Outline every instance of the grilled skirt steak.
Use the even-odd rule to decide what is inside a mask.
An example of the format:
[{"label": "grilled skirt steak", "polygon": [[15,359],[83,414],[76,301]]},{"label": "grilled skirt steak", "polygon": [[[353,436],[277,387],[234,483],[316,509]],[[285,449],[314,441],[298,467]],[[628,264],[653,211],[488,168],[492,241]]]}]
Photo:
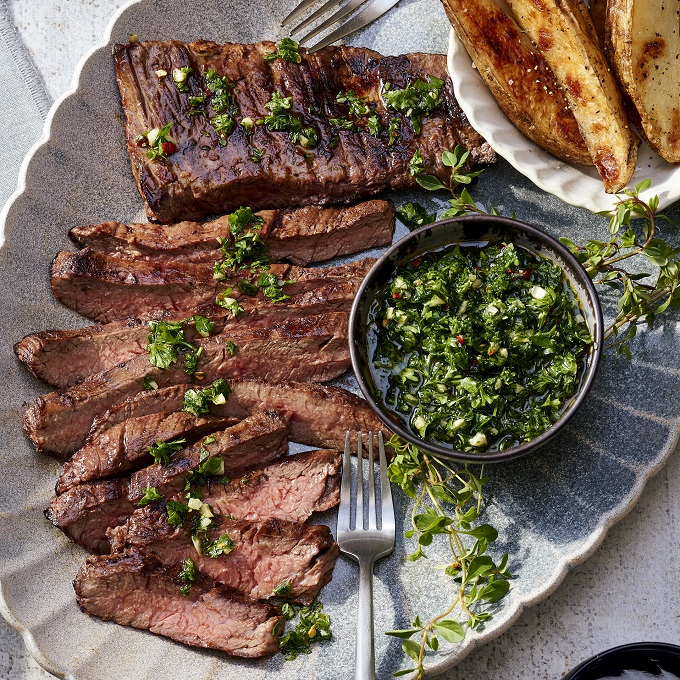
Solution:
[{"label": "grilled skirt steak", "polygon": [[[231,382],[231,392],[224,406],[211,406],[213,414],[241,417],[263,410],[277,410],[288,413],[291,419],[289,426],[291,441],[315,447],[343,449],[346,431],[383,432],[390,435],[385,426],[377,417],[365,400],[339,387],[304,383],[273,384],[258,380]],[[184,392],[188,386],[182,385],[151,391],[145,391],[115,405],[108,411],[94,420],[91,436],[97,436],[111,427],[129,418],[167,410],[178,410],[182,408]]]},{"label": "grilled skirt steak", "polygon": [[[134,514],[129,521],[110,532],[113,553],[128,550],[155,557],[168,568],[177,568],[186,557],[190,558],[201,573],[219,583],[229,586],[254,599],[266,599],[276,596],[305,604],[311,603],[324,585],[330,581],[338,549],[327,526],[277,520],[251,521],[222,518],[215,529],[209,530],[208,539],[211,543],[226,533],[234,545],[233,551],[215,558],[197,554],[190,537],[190,522],[184,527],[173,527],[168,524],[166,511],[158,503]],[[291,586],[283,592],[273,592],[285,583]]]},{"label": "grilled skirt steak", "polygon": [[[24,363],[34,376],[57,388],[67,388],[80,382],[90,375],[108,370],[113,367],[145,352],[149,333],[147,322],[136,319],[128,319],[72,330],[51,330],[28,335],[16,344],[14,348],[19,359]],[[361,282],[358,277],[341,283],[329,283],[307,292],[291,296],[284,306],[255,298],[257,304],[250,311],[239,314],[234,320],[228,311],[221,309],[217,316],[212,309],[194,309],[184,314],[183,318],[196,314],[207,315],[215,325],[213,334],[230,330],[241,331],[246,328],[255,328],[329,312],[349,312]],[[198,338],[190,323],[185,328],[185,336],[190,342]],[[180,321],[173,318],[166,321]]]},{"label": "grilled skirt steak", "polygon": [[[120,44],[113,48],[117,78],[127,122],[128,149],[134,174],[150,220],[165,223],[200,219],[211,213],[228,213],[245,204],[257,209],[354,202],[388,188],[397,190],[416,186],[415,178],[409,172],[409,164],[417,149],[421,151],[425,171],[447,181],[451,171],[441,163],[441,151],[463,144],[476,162],[495,160],[494,152],[472,128],[455,100],[444,55],[418,54],[384,57],[370,50],[345,46],[326,48],[308,56],[302,49],[300,65],[279,59],[264,61],[264,56],[277,50],[272,41],[249,45],[164,41]],[[386,110],[380,88],[388,82],[392,91],[433,76],[443,80],[442,104],[422,120],[422,130],[417,134],[407,111]],[[234,83],[233,131],[222,135],[215,130],[216,99],[206,95],[205,71],[211,68]],[[290,98],[289,107],[277,115],[296,116],[283,126],[314,127],[319,143],[293,143],[287,131],[281,129],[282,118],[252,126],[252,135],[246,127],[274,113],[265,106],[276,92]],[[366,116],[350,124],[357,131],[337,129],[343,125],[330,120],[348,120],[348,105],[336,102],[337,94],[350,89],[374,108],[382,130],[374,137],[366,128]],[[177,151],[151,161],[143,134],[172,123],[170,134]],[[185,81],[187,92],[179,92],[171,77],[159,78],[155,71],[185,67],[194,70]],[[189,97],[204,97],[198,110]]]},{"label": "grilled skirt steak", "polygon": [[287,452],[287,419],[275,413],[259,413],[217,434],[215,443],[206,444],[204,440],[178,453],[169,466],[153,465],[134,474],[131,479],[100,480],[75,486],[53,499],[45,513],[47,518],[75,542],[94,553],[106,553],[111,550],[106,534],[107,530],[123,523],[138,508],[137,504],[148,486],[155,486],[160,494],[170,497],[183,488],[186,475],[196,470],[201,462],[201,445],[205,447],[212,456],[218,456],[223,460],[226,473],[261,462],[268,463]]},{"label": "grilled skirt steak", "polygon": [[339,471],[341,463],[341,452],[326,449],[307,452],[284,457],[268,465],[255,466],[232,478],[228,483],[210,482],[201,490],[204,502],[210,505],[215,514],[247,520],[260,520],[269,518],[303,522],[313,513],[330,509],[339,503]]},{"label": "grilled skirt steak", "polygon": [[281,631],[284,621],[277,608],[267,604],[254,602],[225,587],[196,582],[186,596],[181,594],[176,575],[152,558],[131,554],[100,557],[90,557],[80,570],[74,582],[78,603],[82,611],[105,620],[150,631],[189,645],[220,650],[233,656],[254,658],[274,654],[279,648],[277,630]]},{"label": "grilled skirt steak", "polygon": [[[214,303],[216,296],[226,290],[248,311],[264,301],[261,291],[257,297],[242,294],[237,286],[243,279],[255,285],[261,271],[240,270],[226,280],[216,281],[210,266],[169,262],[161,263],[110,257],[87,248],[76,253],[64,251],[55,256],[51,269],[51,284],[54,295],[63,304],[89,318],[102,323],[131,317],[146,318],[181,317],[201,306],[213,315],[222,309]],[[336,267],[320,268],[302,268],[285,264],[271,265],[268,273],[274,274],[278,280],[287,282],[283,291],[289,296],[311,291],[329,283],[341,283],[350,280],[360,281],[374,263],[374,259],[365,259]]]},{"label": "grilled skirt steak", "polygon": [[188,444],[205,435],[235,424],[238,420],[231,418],[206,415],[197,417],[187,413],[166,411],[130,419],[89,440],[65,463],[63,471],[56,485],[56,492],[60,494],[72,487],[85,482],[117,476],[153,463],[148,449],[156,443],[182,439]]},{"label": "grilled skirt steak", "polygon": [[[389,201],[371,200],[354,206],[324,208],[312,206],[291,210],[270,210],[257,213],[264,221],[259,230],[259,234],[269,251],[271,262],[287,261],[300,266],[391,244],[395,223],[395,209]],[[177,224],[160,226],[152,223],[130,224],[107,222],[98,225],[74,227],[70,232],[71,238],[81,247],[89,247],[106,255],[160,262],[204,263],[211,266],[222,257],[219,240],[230,239],[229,216],[223,216],[208,222],[181,222]]]},{"label": "grilled skirt steak", "polygon": [[[222,333],[197,342],[204,349],[198,368],[204,372],[206,385],[219,378],[230,380],[249,378],[261,378],[274,382],[284,382],[292,380],[327,381],[344,373],[349,366],[347,335],[348,316],[345,312],[316,316],[236,333]],[[142,391],[144,377],[152,378],[161,387],[189,383],[191,378],[185,371],[180,360],[167,369],[151,367],[148,356],[140,355],[105,372],[90,376],[80,384],[37,398],[24,414],[24,430],[37,449],[62,457],[82,447],[95,418],[117,403]],[[232,356],[228,342],[236,343],[238,350]]]}]

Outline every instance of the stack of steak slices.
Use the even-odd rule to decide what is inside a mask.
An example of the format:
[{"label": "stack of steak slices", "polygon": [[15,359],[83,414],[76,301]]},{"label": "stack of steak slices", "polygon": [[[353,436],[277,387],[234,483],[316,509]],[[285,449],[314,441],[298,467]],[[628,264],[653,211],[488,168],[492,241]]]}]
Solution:
[{"label": "stack of steak slices", "polygon": [[[373,259],[310,269],[312,264],[391,243],[396,215],[391,203],[377,199],[346,207],[325,207],[416,183],[411,161],[444,180],[450,171],[441,164],[440,152],[462,142],[475,162],[493,161],[493,152],[470,127],[455,101],[441,54],[386,57],[356,48],[329,48],[296,63],[267,59],[275,44],[239,45],[162,42],[116,46],[115,61],[125,113],[132,166],[150,218],[165,225],[109,223],[75,227],[70,235],[81,251],[57,253],[51,268],[51,287],[58,301],[97,323],[77,330],[51,330],[28,335],[14,347],[17,355],[34,375],[57,389],[33,401],[24,415],[24,431],[38,450],[66,461],[46,517],[91,554],[74,582],[79,605],[89,614],[237,656],[254,657],[274,653],[281,622],[278,598],[309,605],[330,579],[338,549],[327,526],[305,524],[311,515],[337,505],[340,453],[346,430],[378,431],[384,427],[365,401],[338,387],[320,384],[342,375],[350,365],[347,339],[349,308]],[[421,117],[410,108],[386,110],[378,90],[385,81],[409,94],[413,82],[429,87],[430,78],[442,78],[440,99]],[[267,102],[288,101],[287,126],[312,115],[318,143],[301,148],[299,136],[249,118],[267,116]],[[331,121],[349,112],[335,100],[344,89],[360,95],[371,107],[339,131]],[[216,127],[217,97],[235,119],[230,133]],[[262,212],[246,209],[206,222],[192,222],[248,203]],[[288,454],[289,441],[312,447],[308,452]],[[153,140],[171,128],[165,144]],[[373,113],[370,135],[364,117]],[[176,68],[188,80],[175,81]]]}]

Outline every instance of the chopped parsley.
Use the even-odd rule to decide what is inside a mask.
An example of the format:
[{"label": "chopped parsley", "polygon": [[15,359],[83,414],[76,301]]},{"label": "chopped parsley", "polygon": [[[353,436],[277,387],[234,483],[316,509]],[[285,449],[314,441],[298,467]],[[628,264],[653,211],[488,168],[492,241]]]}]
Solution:
[{"label": "chopped parsley", "polygon": [[318,145],[319,139],[317,130],[313,127],[304,125],[301,115],[286,112],[292,108],[292,97],[284,97],[280,92],[273,92],[270,102],[264,105],[272,112],[256,123],[265,125],[269,131],[283,131],[287,132],[292,143],[299,144],[305,148],[313,148]]},{"label": "chopped parsley", "polygon": [[[184,369],[187,374],[192,375],[196,372],[198,361],[203,352],[203,348],[187,341],[184,332],[185,323],[193,322],[199,335],[206,338],[211,334],[215,324],[203,316],[196,315],[176,322],[170,322],[155,320],[149,322],[150,333],[147,338],[146,350],[149,354],[149,360],[152,366],[163,369],[167,369],[177,361],[180,353],[184,354]],[[155,389],[159,386],[154,380],[145,378],[144,389]]]},{"label": "chopped parsley", "polygon": [[205,105],[207,100],[207,96],[203,95],[193,95],[189,97],[189,102],[190,106],[189,115],[205,115]]},{"label": "chopped parsley", "polygon": [[207,318],[203,316],[199,315],[194,315],[193,320],[197,333],[203,337],[209,337],[212,333],[214,329],[215,323]]},{"label": "chopped parsley", "polygon": [[210,558],[216,558],[222,555],[226,555],[233,551],[234,545],[228,534],[222,534],[211,544],[204,549],[204,554]]},{"label": "chopped parsley", "polygon": [[242,294],[249,296],[256,296],[259,290],[258,286],[254,284],[249,280],[244,278],[238,282],[237,286]]},{"label": "chopped parsley", "polygon": [[369,314],[369,332],[376,341],[370,365],[384,405],[405,425],[425,440],[449,444],[461,451],[503,450],[533,439],[559,419],[563,408],[576,391],[591,339],[574,294],[558,265],[511,243],[477,248],[454,247],[420,256],[398,269],[386,286],[379,292]]},{"label": "chopped parsley", "polygon": [[177,150],[176,145],[171,137],[170,131],[174,122],[170,122],[160,128],[155,128],[147,132],[143,132],[135,138],[135,142],[138,147],[145,148],[147,157],[152,160],[165,159]]},{"label": "chopped parsley", "polygon": [[397,216],[411,232],[414,230],[436,221],[436,213],[430,213],[419,203],[409,202],[397,208]]},{"label": "chopped parsley", "polygon": [[399,136],[401,124],[399,118],[394,117],[390,119],[388,130],[388,146],[392,146]]},{"label": "chopped parsley", "polygon": [[357,117],[367,115],[370,113],[371,109],[360,97],[355,94],[354,90],[349,90],[338,93],[336,97],[336,102],[340,104],[345,104],[348,106],[350,115]]},{"label": "chopped parsley", "polygon": [[283,582],[277,586],[273,589],[272,594],[276,596],[283,596],[289,594],[292,590],[292,586],[290,582]]},{"label": "chopped parsley", "polygon": [[264,56],[264,61],[271,61],[277,59],[281,59],[290,63],[301,63],[301,56],[299,53],[299,44],[287,36],[276,44],[277,51]]},{"label": "chopped parsley", "polygon": [[243,307],[238,302],[235,298],[231,297],[233,290],[231,286],[217,295],[215,299],[215,303],[216,305],[229,311],[234,318],[244,311]]},{"label": "chopped parsley", "polygon": [[163,496],[159,493],[156,487],[147,486],[143,495],[137,503],[138,506],[142,507],[147,505],[152,502],[162,500]]},{"label": "chopped parsley", "polygon": [[172,72],[172,79],[178,91],[184,93],[189,91],[188,77],[193,71],[192,67],[186,66],[187,67],[174,68]]},{"label": "chopped parsley", "polygon": [[270,273],[261,273],[258,279],[258,285],[261,287],[263,295],[273,302],[280,302],[289,299],[289,296],[283,293],[283,288],[286,282],[280,282],[274,274]]},{"label": "chopped parsley", "polygon": [[232,341],[228,341],[225,346],[228,353],[232,356],[234,356],[238,351],[238,346],[234,343]]},{"label": "chopped parsley", "polygon": [[182,449],[186,444],[186,438],[181,438],[170,441],[158,441],[153,445],[148,447],[148,452],[153,458],[155,463],[166,466],[169,464],[171,456]]},{"label": "chopped parsley", "polygon": [[172,526],[178,527],[183,524],[187,516],[189,510],[188,506],[180,502],[169,500],[166,504],[167,521]]},{"label": "chopped parsley", "polygon": [[383,129],[383,128],[377,115],[373,114],[367,118],[366,124],[366,128],[369,133],[376,138],[379,137]]},{"label": "chopped parsley", "polygon": [[257,162],[261,162],[264,157],[264,151],[254,147],[251,147],[251,152],[249,157],[251,161]]},{"label": "chopped parsley", "polygon": [[429,75],[427,81],[419,79],[409,84],[404,89],[391,89],[390,83],[385,83],[382,93],[382,99],[387,110],[401,113],[409,118],[416,134],[420,134],[422,127],[422,118],[441,106],[442,102],[442,88],[445,81]]},{"label": "chopped parsley", "polygon": [[421,174],[425,171],[424,162],[420,149],[416,149],[410,161],[408,166],[409,174],[414,177],[416,177]]},{"label": "chopped parsley", "polygon": [[239,112],[238,105],[233,93],[234,84],[228,77],[219,75],[212,67],[205,72],[206,94],[215,115],[210,120],[212,126],[221,138],[221,142],[226,143],[226,139],[236,126],[236,117]]},{"label": "chopped parsley", "polygon": [[196,570],[193,561],[189,558],[185,558],[182,563],[182,568],[177,577],[177,579],[182,585],[179,589],[183,596],[188,596],[195,581],[196,577]]},{"label": "chopped parsley", "polygon": [[329,118],[328,120],[330,125],[336,130],[355,131],[358,129],[354,121],[347,118],[339,117],[341,118]]},{"label": "chopped parsley", "polygon": [[187,389],[185,392],[182,410],[195,416],[203,415],[208,413],[210,404],[220,405],[225,403],[230,392],[230,388],[227,382],[223,379],[218,379],[209,386],[203,389]]},{"label": "chopped parsley", "polygon": [[323,606],[319,601],[307,607],[300,607],[286,602],[282,607],[282,612],[285,618],[290,621],[299,613],[299,619],[294,629],[279,637],[279,645],[281,653],[285,655],[286,660],[294,660],[301,653],[310,654],[312,643],[330,640],[332,636],[330,627],[331,623],[329,615],[323,613]]},{"label": "chopped parsley", "polygon": [[211,124],[215,130],[222,138],[226,138],[235,128],[236,122],[230,114],[225,113],[214,116],[211,120]]},{"label": "chopped parsley", "polygon": [[146,390],[154,390],[158,389],[159,385],[158,384],[155,380],[148,376],[146,376],[143,380],[143,388]]},{"label": "chopped parsley", "polygon": [[261,268],[269,265],[269,250],[261,238],[260,231],[264,222],[263,218],[253,213],[252,209],[248,207],[241,207],[228,217],[229,223],[230,235],[228,239],[223,239],[221,243],[222,259],[214,264],[214,279],[219,280],[224,280],[234,271],[247,268]]}]

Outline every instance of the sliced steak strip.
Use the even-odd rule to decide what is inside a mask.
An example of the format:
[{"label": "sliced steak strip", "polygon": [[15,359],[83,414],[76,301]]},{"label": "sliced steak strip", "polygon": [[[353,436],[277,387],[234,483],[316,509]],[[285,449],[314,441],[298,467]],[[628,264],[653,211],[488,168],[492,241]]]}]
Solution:
[{"label": "sliced steak strip", "polygon": [[253,416],[217,434],[214,444],[205,444],[205,439],[175,455],[169,466],[153,465],[133,475],[132,479],[101,480],[78,485],[53,499],[46,513],[47,518],[75,542],[94,553],[108,553],[111,547],[105,533],[109,529],[123,523],[133,513],[147,486],[155,486],[159,493],[169,497],[183,488],[186,475],[198,468],[201,458],[201,446],[205,446],[211,456],[219,456],[225,463],[225,471],[239,469],[250,464],[270,462],[287,451],[287,440],[286,419],[278,414],[262,413]]},{"label": "sliced steak strip", "polygon": [[[229,383],[232,390],[224,406],[212,407],[212,413],[240,417],[266,409],[285,411],[290,415],[290,440],[310,446],[340,449],[344,448],[346,431],[383,432],[389,437],[389,433],[365,400],[339,387],[304,383],[273,384],[258,380],[248,380]],[[143,392],[116,405],[96,420],[93,426],[93,434],[98,434],[128,418],[161,410],[178,410],[182,408],[185,386],[177,386],[149,392]]]},{"label": "sliced steak strip", "polygon": [[232,656],[254,658],[274,654],[279,648],[277,630],[282,630],[284,620],[274,606],[253,602],[225,587],[195,583],[187,596],[182,595],[175,575],[152,558],[131,554],[99,557],[90,557],[80,570],[74,582],[77,601],[82,611],[105,620],[150,631],[192,646],[221,650]]},{"label": "sliced steak strip", "polygon": [[[391,243],[395,222],[395,209],[389,201],[372,200],[354,206],[323,208],[312,206],[291,210],[270,210],[257,213],[264,221],[259,230],[260,235],[269,250],[272,262],[288,261],[301,266],[359,252]],[[107,222],[98,225],[74,227],[70,232],[71,237],[80,247],[89,247],[106,255],[160,262],[202,263],[211,266],[222,257],[219,240],[230,239],[229,216],[222,216],[210,222],[184,222],[162,226],[150,223],[134,224]]]},{"label": "sliced steak strip", "polygon": [[[219,334],[199,341],[204,350],[198,368],[206,375],[203,384],[208,384],[219,378],[230,380],[248,378],[261,378],[275,382],[284,382],[292,380],[327,381],[344,373],[350,365],[347,337],[348,313],[333,313],[295,320],[266,327]],[[150,377],[161,387],[188,383],[191,377],[185,373],[181,359],[166,370],[152,367],[146,355],[140,355],[105,372],[90,376],[78,385],[40,397],[29,407],[24,416],[24,431],[38,449],[59,456],[70,454],[82,446],[96,416],[103,413],[117,403],[143,390],[143,378]],[[233,356],[230,350],[230,341],[239,348]]]},{"label": "sliced steak strip", "polygon": [[[374,195],[388,188],[396,190],[417,186],[407,167],[416,150],[421,151],[426,171],[447,182],[451,172],[441,163],[441,152],[462,143],[477,161],[495,159],[494,153],[470,125],[454,97],[444,55],[419,54],[385,57],[371,50],[344,46],[324,48],[309,56],[302,49],[300,65],[278,59],[268,62],[263,58],[277,50],[273,42],[244,45],[200,41],[188,44],[175,41],[123,43],[114,47],[117,78],[127,122],[128,147],[132,168],[151,220],[165,223],[201,218],[211,213],[228,213],[244,204],[256,209],[355,202],[359,198]],[[189,96],[202,95],[206,87],[202,73],[210,68],[235,83],[234,94],[239,111],[237,121],[247,117],[256,121],[269,113],[265,107],[275,91],[292,98],[290,113],[301,117],[303,126],[314,126],[320,141],[312,150],[291,142],[287,133],[271,131],[264,125],[256,125],[251,136],[238,124],[224,146],[208,121],[215,113],[209,101],[204,115],[190,115]],[[422,131],[417,135],[407,115],[385,110],[380,90],[385,82],[398,89],[431,75],[443,79],[443,104],[423,120]],[[336,102],[337,93],[350,89],[374,105],[383,130],[376,138],[363,128],[356,132],[334,130],[328,118],[347,117],[347,107]],[[161,160],[150,160],[135,140],[142,134],[172,121],[172,136],[178,151]],[[160,79],[153,72],[159,68],[171,71],[186,66],[194,70],[187,80],[188,91],[180,94],[170,78]],[[388,126],[395,117],[399,124],[399,136],[390,144]],[[260,162],[253,160],[252,147],[264,152]]]},{"label": "sliced steak strip", "polygon": [[168,524],[165,509],[149,506],[133,516],[126,524],[110,532],[113,552],[128,550],[155,557],[167,567],[178,567],[186,557],[190,558],[201,573],[219,583],[225,584],[254,599],[266,599],[275,596],[274,589],[285,584],[290,585],[281,597],[306,604],[311,603],[324,585],[331,580],[333,567],[338,550],[328,527],[279,520],[251,521],[222,518],[217,527],[208,532],[208,541],[212,542],[226,533],[234,544],[233,551],[215,558],[198,554],[190,538],[190,522],[184,527],[173,527]]},{"label": "sliced steak strip", "polygon": [[164,496],[169,497],[184,489],[186,475],[197,468],[204,457],[220,457],[224,463],[224,474],[229,475],[233,472],[255,464],[269,463],[287,452],[288,448],[288,418],[276,412],[264,411],[255,414],[235,425],[210,437],[208,442],[205,438],[177,453],[168,466],[153,465],[136,472],[131,476],[128,493],[131,500],[136,501],[142,498],[147,487],[155,487]]},{"label": "sliced steak strip", "polygon": [[233,418],[210,416],[197,417],[187,413],[166,411],[134,418],[125,421],[96,437],[90,439],[65,463],[63,472],[56,485],[56,492],[59,494],[76,485],[85,482],[117,476],[150,464],[154,461],[147,450],[156,443],[182,439],[189,445],[200,437],[236,424],[237,420]]},{"label": "sliced steak strip", "polygon": [[94,553],[107,553],[111,550],[106,534],[106,529],[123,524],[138,506],[128,499],[129,481],[124,479],[113,479],[86,483],[73,487],[61,495],[54,497],[45,513],[46,518],[64,532],[71,540]]},{"label": "sliced steak strip", "polygon": [[[63,304],[89,318],[102,323],[130,317],[145,318],[181,317],[199,307],[210,309],[213,315],[221,309],[214,302],[217,295],[225,290],[249,311],[265,301],[261,292],[254,297],[241,294],[236,286],[243,279],[255,284],[261,271],[239,270],[226,280],[214,280],[212,267],[168,261],[162,263],[111,257],[87,248],[76,253],[64,251],[55,256],[51,269],[51,284],[54,295]],[[350,279],[363,279],[374,262],[372,258],[334,267],[305,268],[281,264],[271,265],[268,271],[282,281],[286,281],[285,294],[289,296],[310,291],[329,283],[340,283]]]},{"label": "sliced steak strip", "polygon": [[[48,331],[29,335],[14,346],[18,357],[36,377],[58,388],[65,388],[78,383],[90,375],[104,371],[145,352],[149,331],[147,322],[136,319],[126,319],[74,330]],[[207,316],[215,323],[214,334],[231,330],[239,332],[247,328],[255,328],[329,312],[349,312],[361,282],[359,276],[344,282],[328,283],[313,290],[292,295],[285,305],[272,303],[255,298],[253,302],[246,303],[250,310],[233,319],[230,312],[222,310],[216,315],[213,309],[200,309],[190,310],[180,317],[165,320],[177,321],[197,313]],[[196,339],[189,324],[184,333],[189,340]]]}]

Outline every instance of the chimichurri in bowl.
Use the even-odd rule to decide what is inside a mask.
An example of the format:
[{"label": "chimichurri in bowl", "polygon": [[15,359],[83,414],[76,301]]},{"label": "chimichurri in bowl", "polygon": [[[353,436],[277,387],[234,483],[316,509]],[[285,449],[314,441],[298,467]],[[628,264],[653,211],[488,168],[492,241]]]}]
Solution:
[{"label": "chimichurri in bowl", "polygon": [[415,231],[390,248],[371,269],[355,301],[350,322],[350,347],[354,369],[362,391],[383,421],[401,437],[433,453],[463,460],[497,461],[519,456],[545,443],[569,420],[591,386],[601,355],[602,317],[595,289],[582,267],[560,243],[530,225],[498,217],[476,216],[442,221]]}]

